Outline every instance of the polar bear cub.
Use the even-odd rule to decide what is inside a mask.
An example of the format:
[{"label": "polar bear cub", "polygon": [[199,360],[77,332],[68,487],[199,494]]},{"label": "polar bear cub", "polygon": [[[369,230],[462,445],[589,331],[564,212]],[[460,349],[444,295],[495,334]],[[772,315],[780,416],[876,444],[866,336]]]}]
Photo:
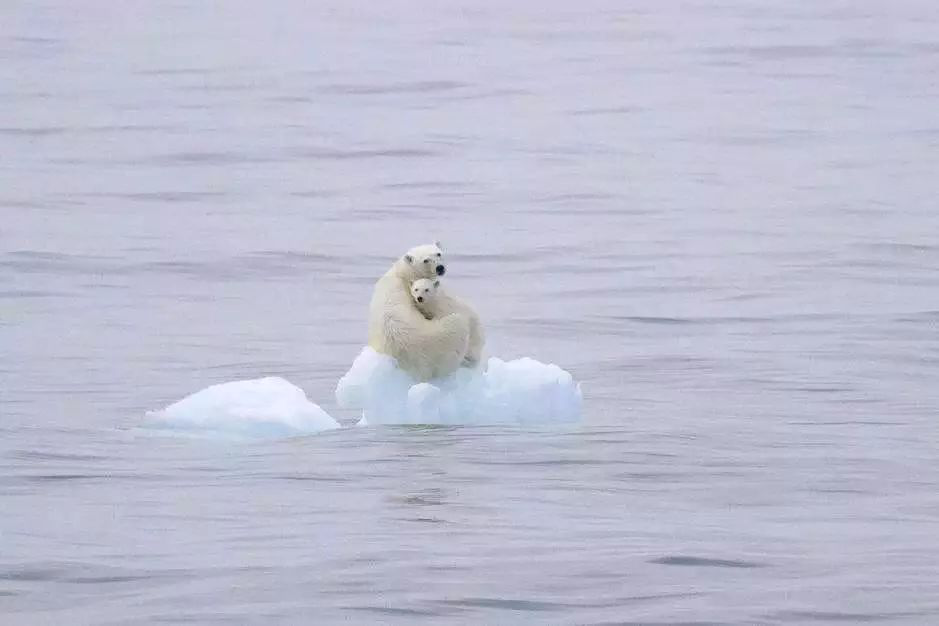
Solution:
[{"label": "polar bear cub", "polygon": [[437,319],[455,313],[465,316],[469,324],[469,335],[467,352],[463,362],[464,366],[475,367],[480,361],[485,340],[484,331],[478,315],[467,303],[443,290],[439,279],[431,279],[423,278],[414,281],[411,285],[411,295],[417,309],[429,320]]}]

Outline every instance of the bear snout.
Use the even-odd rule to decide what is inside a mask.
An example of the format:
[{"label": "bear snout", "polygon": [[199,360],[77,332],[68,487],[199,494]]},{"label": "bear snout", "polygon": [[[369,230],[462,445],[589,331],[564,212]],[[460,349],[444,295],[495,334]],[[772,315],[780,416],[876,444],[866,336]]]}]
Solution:
[{"label": "bear snout", "polygon": [[418,302],[423,302],[424,299],[423,296],[418,296],[417,299]]},{"label": "bear snout", "polygon": [[445,273],[446,269],[444,265],[437,265],[436,268],[436,274],[439,276],[443,276]]}]

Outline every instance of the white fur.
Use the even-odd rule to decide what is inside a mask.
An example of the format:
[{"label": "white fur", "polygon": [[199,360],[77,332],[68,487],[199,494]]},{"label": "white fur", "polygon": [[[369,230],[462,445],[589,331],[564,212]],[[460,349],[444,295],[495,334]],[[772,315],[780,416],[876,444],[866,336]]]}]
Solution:
[{"label": "white fur", "polygon": [[421,278],[413,282],[411,286],[411,294],[415,307],[428,319],[438,319],[453,314],[465,316],[469,324],[469,335],[467,352],[464,361],[464,365],[474,367],[480,362],[485,341],[484,331],[478,315],[467,303],[455,296],[448,294],[440,285],[440,279]]},{"label": "white fur", "polygon": [[411,284],[417,279],[437,277],[436,267],[445,263],[438,243],[413,248],[395,262],[391,267],[376,283],[370,305],[369,322],[369,345],[377,352],[389,355],[396,359],[399,366],[418,381],[425,381],[452,373],[458,369],[467,354],[470,321],[464,315],[452,314],[429,320],[415,307],[410,295]]}]

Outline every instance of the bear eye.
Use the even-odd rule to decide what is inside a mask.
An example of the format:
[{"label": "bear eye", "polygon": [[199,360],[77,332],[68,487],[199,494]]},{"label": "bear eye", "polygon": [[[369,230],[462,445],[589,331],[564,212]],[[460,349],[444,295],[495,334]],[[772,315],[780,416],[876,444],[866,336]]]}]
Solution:
[{"label": "bear eye", "polygon": [[426,259],[422,262],[427,263],[431,262],[430,261],[430,259]]},{"label": "bear eye", "polygon": [[441,253],[437,253],[436,255],[437,257],[441,257],[442,255]]}]

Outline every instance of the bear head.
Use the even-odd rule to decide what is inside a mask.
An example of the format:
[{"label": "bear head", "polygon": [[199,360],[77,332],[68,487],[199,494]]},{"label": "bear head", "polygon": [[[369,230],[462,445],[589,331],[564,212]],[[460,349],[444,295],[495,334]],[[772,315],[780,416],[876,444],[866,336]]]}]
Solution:
[{"label": "bear head", "polygon": [[419,304],[423,304],[431,301],[440,285],[440,279],[418,279],[413,282],[411,288],[411,294],[413,299]]},{"label": "bear head", "polygon": [[445,275],[446,269],[441,247],[439,241],[432,244],[426,244],[412,248],[400,259],[407,265],[410,272],[415,278],[433,278]]}]

